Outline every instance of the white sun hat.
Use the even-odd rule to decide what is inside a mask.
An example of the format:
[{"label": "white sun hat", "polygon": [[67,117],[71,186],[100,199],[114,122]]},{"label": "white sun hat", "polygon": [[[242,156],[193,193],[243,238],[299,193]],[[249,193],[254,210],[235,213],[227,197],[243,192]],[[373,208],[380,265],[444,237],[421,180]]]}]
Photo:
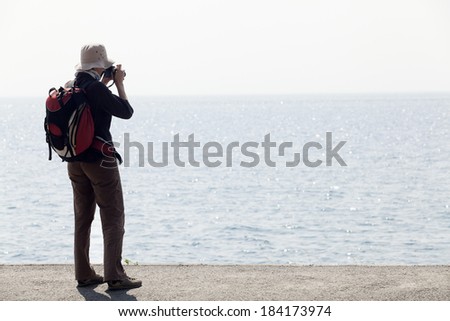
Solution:
[{"label": "white sun hat", "polygon": [[80,63],[75,66],[76,70],[89,70],[93,68],[102,68],[106,69],[113,65],[114,61],[108,58],[106,50],[104,46],[105,45],[93,43],[95,44],[89,44],[85,45],[81,48],[80,59]]}]

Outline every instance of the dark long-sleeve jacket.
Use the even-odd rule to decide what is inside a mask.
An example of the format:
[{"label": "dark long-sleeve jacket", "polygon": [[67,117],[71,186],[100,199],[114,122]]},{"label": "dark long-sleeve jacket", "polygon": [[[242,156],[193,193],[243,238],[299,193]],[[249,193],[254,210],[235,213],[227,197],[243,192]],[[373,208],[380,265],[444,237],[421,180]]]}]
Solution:
[{"label": "dark long-sleeve jacket", "polygon": [[[90,74],[80,72],[77,76],[75,80],[76,85],[85,89],[88,102],[91,108],[95,128],[94,132],[95,136],[101,137],[104,140],[112,143],[112,136],[110,132],[111,121],[113,116],[124,119],[129,119],[133,114],[133,109],[127,100],[121,98],[114,94],[101,82],[94,79]],[[102,153],[92,148],[81,156],[79,161],[91,162],[95,161],[102,157],[103,157]]]}]

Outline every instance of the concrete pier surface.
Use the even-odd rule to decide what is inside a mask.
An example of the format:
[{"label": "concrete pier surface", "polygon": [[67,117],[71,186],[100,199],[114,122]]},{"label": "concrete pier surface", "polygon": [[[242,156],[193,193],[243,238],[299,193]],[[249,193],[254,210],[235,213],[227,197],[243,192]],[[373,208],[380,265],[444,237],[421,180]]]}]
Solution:
[{"label": "concrete pier surface", "polygon": [[[0,265],[0,301],[102,301],[107,300],[136,301],[417,301],[450,301],[450,266],[346,266],[251,265],[141,265],[125,266],[128,275],[143,280],[142,288],[125,291],[107,291],[107,284],[77,289],[74,277],[74,265]],[[97,273],[102,274],[102,265],[95,266]]]}]

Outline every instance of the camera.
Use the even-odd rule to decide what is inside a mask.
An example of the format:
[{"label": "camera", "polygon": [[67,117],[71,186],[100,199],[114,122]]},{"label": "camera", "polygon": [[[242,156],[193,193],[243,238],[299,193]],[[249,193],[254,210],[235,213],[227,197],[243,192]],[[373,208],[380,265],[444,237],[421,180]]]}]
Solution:
[{"label": "camera", "polygon": [[[114,78],[115,73],[116,71],[116,67],[113,65],[111,66],[104,71],[103,76],[106,78]],[[126,74],[124,71],[124,76],[126,76]]]}]

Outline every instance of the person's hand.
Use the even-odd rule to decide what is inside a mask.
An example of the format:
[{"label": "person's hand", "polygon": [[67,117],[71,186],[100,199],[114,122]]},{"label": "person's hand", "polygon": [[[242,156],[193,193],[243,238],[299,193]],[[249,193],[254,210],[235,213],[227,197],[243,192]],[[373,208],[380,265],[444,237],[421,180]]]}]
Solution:
[{"label": "person's hand", "polygon": [[125,76],[125,70],[122,70],[122,66],[123,65],[120,64],[116,65],[116,69],[114,73],[114,79],[117,90],[120,98],[127,100],[128,99],[126,93],[125,94],[125,89],[123,83]]},{"label": "person's hand", "polygon": [[116,68],[114,75],[114,80],[116,85],[122,85],[125,77],[125,70],[122,70],[122,65],[117,63]]}]

